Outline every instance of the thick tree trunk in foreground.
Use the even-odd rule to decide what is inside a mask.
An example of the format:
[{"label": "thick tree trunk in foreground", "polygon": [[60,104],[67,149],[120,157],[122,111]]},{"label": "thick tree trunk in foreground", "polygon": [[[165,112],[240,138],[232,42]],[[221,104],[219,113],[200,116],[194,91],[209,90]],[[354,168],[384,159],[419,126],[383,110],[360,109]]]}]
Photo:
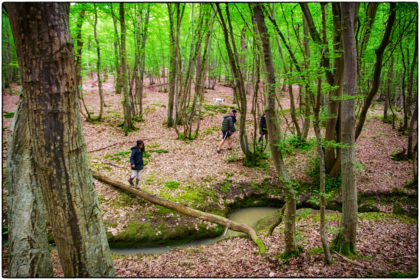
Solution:
[{"label": "thick tree trunk in foreground", "polygon": [[9,229],[8,238],[10,255],[8,265],[8,277],[20,277],[24,278],[33,277],[52,277],[53,273],[52,264],[47,241],[46,226],[45,207],[40,188],[35,180],[30,143],[30,137],[28,123],[28,113],[27,104],[23,104],[22,96],[17,107],[11,128],[11,133],[9,137],[9,141],[6,173],[8,194],[7,197]]},{"label": "thick tree trunk in foreground", "polygon": [[264,58],[267,75],[268,93],[266,98],[267,102],[265,111],[267,116],[267,126],[272,156],[278,176],[285,182],[285,196],[286,204],[285,231],[284,235],[285,243],[285,253],[294,253],[298,251],[295,237],[296,201],[292,187],[290,185],[290,179],[283,161],[283,159],[281,151],[277,144],[280,142],[280,127],[278,123],[278,118],[275,109],[275,81],[274,70],[271,51],[268,35],[261,6],[261,4],[250,4],[253,8],[254,16],[254,20],[258,27]]},{"label": "thick tree trunk in foreground", "polygon": [[265,246],[263,242],[257,235],[254,229],[244,224],[239,223],[231,220],[224,217],[209,213],[204,212],[173,202],[160,198],[152,194],[146,192],[140,189],[135,189],[125,184],[119,182],[109,177],[103,175],[96,171],[92,170],[93,177],[98,180],[129,192],[134,194],[150,202],[167,208],[189,216],[201,219],[218,224],[236,231],[242,232],[248,235],[256,244],[259,248],[262,254],[265,250]]},{"label": "thick tree trunk in foreground", "polygon": [[114,277],[114,271],[97,196],[95,190],[87,156],[85,141],[83,135],[76,90],[73,46],[70,35],[68,21],[69,3],[33,3],[11,3],[7,5],[12,24],[23,85],[22,94],[28,107],[28,121],[35,178],[36,182],[41,188],[65,277]]},{"label": "thick tree trunk in foreground", "polygon": [[341,141],[343,146],[341,150],[342,192],[343,201],[342,212],[342,216],[340,225],[343,229],[338,234],[333,242],[334,250],[347,255],[351,255],[356,253],[356,239],[357,217],[357,194],[355,172],[355,150],[354,146],[355,142],[355,117],[354,113],[355,103],[354,96],[356,95],[357,75],[357,62],[356,49],[354,37],[354,13],[355,3],[341,3],[342,23],[342,36],[344,51],[344,74],[343,97],[341,112]]}]

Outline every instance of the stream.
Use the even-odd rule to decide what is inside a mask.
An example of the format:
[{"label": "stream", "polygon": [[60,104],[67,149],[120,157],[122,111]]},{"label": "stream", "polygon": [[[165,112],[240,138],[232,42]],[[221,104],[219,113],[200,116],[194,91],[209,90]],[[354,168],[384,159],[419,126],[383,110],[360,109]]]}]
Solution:
[{"label": "stream", "polygon": [[[125,255],[132,254],[161,254],[166,252],[174,248],[179,248],[195,246],[206,245],[211,244],[223,239],[241,234],[241,233],[229,230],[218,237],[194,241],[189,242],[182,244],[170,245],[166,246],[150,247],[136,248],[114,249],[110,248],[112,252]],[[237,222],[246,224],[249,226],[254,227],[260,219],[266,216],[273,214],[278,208],[266,207],[252,207],[250,208],[238,209],[229,214],[228,217],[230,219]]]}]

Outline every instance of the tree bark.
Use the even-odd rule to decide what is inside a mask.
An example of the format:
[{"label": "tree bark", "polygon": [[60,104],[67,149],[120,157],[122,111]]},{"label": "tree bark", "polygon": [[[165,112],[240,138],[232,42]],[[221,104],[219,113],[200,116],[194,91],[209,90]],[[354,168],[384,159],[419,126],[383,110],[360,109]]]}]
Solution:
[{"label": "tree bark", "polygon": [[98,120],[101,120],[103,112],[104,103],[104,99],[102,86],[101,71],[101,63],[100,48],[99,41],[97,37],[97,22],[98,20],[96,3],[93,3],[95,12],[94,17],[94,35],[97,51],[97,65],[96,63],[97,69],[96,68],[97,73],[98,85],[98,89],[100,100],[100,111],[98,116]]},{"label": "tree bark", "polygon": [[160,198],[156,195],[150,194],[140,189],[135,189],[125,184],[123,184],[109,177],[103,175],[96,171],[92,170],[92,174],[96,179],[113,186],[122,189],[138,196],[150,202],[167,208],[189,216],[201,219],[218,224],[236,231],[242,232],[248,235],[256,244],[259,248],[262,254],[265,250],[265,246],[263,242],[257,235],[254,229],[244,224],[239,223],[228,219],[224,217],[209,213],[204,212],[170,201]]},{"label": "tree bark", "polygon": [[297,252],[298,250],[295,237],[296,203],[294,192],[290,183],[290,178],[285,167],[281,150],[278,144],[280,141],[280,127],[278,123],[278,118],[275,109],[275,77],[271,51],[267,28],[265,24],[263,12],[260,4],[250,4],[250,8],[252,8],[254,20],[258,27],[259,35],[261,42],[266,70],[266,74],[268,87],[268,91],[266,99],[266,113],[267,127],[270,144],[270,148],[278,176],[285,182],[286,216],[284,236],[285,246],[285,253],[290,254]]},{"label": "tree bark", "polygon": [[342,33],[342,38],[344,50],[344,73],[343,98],[341,107],[341,142],[343,146],[341,150],[342,198],[343,196],[342,216],[340,226],[343,229],[338,233],[333,242],[334,247],[336,251],[344,253],[346,255],[356,254],[357,205],[357,192],[355,176],[355,150],[354,146],[355,142],[355,122],[354,109],[357,80],[357,59],[354,35],[354,15],[355,3],[341,3]]},{"label": "tree bark", "polygon": [[375,62],[373,78],[371,90],[366,97],[362,110],[360,114],[356,129],[356,141],[359,136],[362,130],[366,117],[369,108],[373,99],[377,92],[379,87],[382,65],[383,56],[385,49],[389,42],[390,37],[393,25],[396,15],[396,3],[391,1],[390,6],[390,13],[385,31],[384,36],[379,47],[375,50],[376,56],[376,62]]},{"label": "tree bark", "polygon": [[121,59],[120,44],[118,30],[117,25],[117,21],[113,8],[113,3],[110,4],[111,9],[111,13],[113,21],[114,29],[115,33],[114,34],[114,45],[115,65],[115,71],[116,75],[114,76],[115,80],[115,89],[117,94],[121,93],[122,84],[121,86],[121,74],[120,76],[121,68],[121,63],[120,65]]},{"label": "tree bark", "polygon": [[[28,112],[28,123],[36,182],[41,188],[65,277],[114,277],[114,271],[97,196],[95,191],[86,151],[86,145],[83,135],[76,90],[73,46],[68,26],[69,3],[7,3],[8,11],[11,19],[23,84],[22,96],[27,100]],[[29,19],[40,19],[34,21]]]},{"label": "tree bark", "polygon": [[20,98],[10,130],[6,172],[7,188],[8,192],[7,197],[9,233],[8,232],[9,251],[10,253],[8,263],[8,277],[17,277],[21,278],[38,277],[53,277],[52,263],[49,251],[46,230],[45,206],[40,187],[35,179],[33,161],[30,144],[30,134],[28,124],[28,106],[24,102],[24,97]]},{"label": "tree bark", "polygon": [[[242,72],[239,66],[239,59],[238,54],[235,43],[232,25],[231,23],[229,11],[228,4],[226,4],[226,14],[227,26],[218,2],[216,6],[224,35],[225,44],[228,54],[229,62],[234,78],[234,94],[237,101],[240,112],[240,132],[239,130],[240,145],[241,149],[245,156],[245,162],[252,162],[253,156],[249,148],[246,130],[247,99],[245,89],[245,85],[243,77]],[[227,24],[230,27],[228,32]]]},{"label": "tree bark", "polygon": [[418,131],[418,127],[415,127],[415,122],[417,121],[418,117],[418,101],[416,101],[415,109],[411,118],[410,122],[409,131],[408,142],[407,151],[407,155],[409,158],[413,158],[413,148],[414,136],[417,129]]},{"label": "tree bark", "polygon": [[81,114],[87,119],[91,119],[90,114],[88,110],[84,101],[82,83],[81,71],[82,53],[83,45],[84,43],[82,39],[82,27],[84,20],[86,11],[85,9],[81,9],[79,13],[79,17],[76,24],[76,53],[75,51],[76,57],[75,63],[76,73],[76,88],[78,96],[78,98],[83,102],[81,102],[86,112],[87,116],[83,113],[83,110],[80,110]]},{"label": "tree bark", "polygon": [[370,38],[372,27],[375,20],[377,8],[379,4],[380,3],[374,2],[372,2],[367,4],[366,16],[365,17],[364,24],[363,33],[361,37],[360,47],[358,49],[358,80],[360,80],[360,78],[362,71],[362,64],[361,62],[363,57],[364,51],[365,51]]},{"label": "tree bark", "polygon": [[120,12],[121,34],[121,47],[120,51],[122,68],[121,79],[123,92],[124,94],[122,102],[123,104],[124,117],[123,130],[125,135],[134,128],[132,121],[131,108],[131,101],[128,89],[128,81],[129,81],[127,73],[128,73],[127,68],[127,64],[126,41],[126,35],[125,14],[124,3],[120,3]]},{"label": "tree bark", "polygon": [[322,145],[322,137],[320,129],[320,121],[319,116],[321,105],[321,100],[322,80],[320,75],[318,81],[317,94],[316,99],[312,96],[312,103],[314,114],[314,118],[313,125],[317,141],[317,145],[319,158],[320,171],[320,233],[321,241],[324,252],[325,262],[329,265],[332,261],[332,259],[325,231],[326,226],[325,215],[326,202],[325,193],[326,174],[325,163],[325,156],[324,151]]}]

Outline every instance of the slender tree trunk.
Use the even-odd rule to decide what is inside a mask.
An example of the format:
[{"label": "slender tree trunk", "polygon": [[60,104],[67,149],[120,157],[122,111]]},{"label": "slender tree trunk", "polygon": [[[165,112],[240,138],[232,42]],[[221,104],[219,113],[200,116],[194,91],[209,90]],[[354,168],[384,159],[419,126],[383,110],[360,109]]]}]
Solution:
[{"label": "slender tree trunk", "polygon": [[76,53],[75,51],[76,57],[75,65],[76,71],[76,88],[78,96],[86,112],[87,116],[83,113],[83,110],[79,110],[85,118],[86,119],[91,119],[90,114],[86,106],[83,95],[82,80],[81,73],[82,51],[83,47],[82,32],[82,26],[83,24],[86,11],[83,8],[79,13],[79,17],[76,24]]},{"label": "slender tree trunk", "polygon": [[8,277],[30,278],[37,277],[53,277],[53,272],[51,259],[49,251],[46,230],[45,206],[40,187],[37,183],[34,171],[33,160],[30,143],[30,133],[28,125],[29,121],[28,114],[28,104],[24,104],[24,99],[21,95],[10,130],[6,172],[7,188],[8,192],[7,197],[9,231],[8,235],[9,249],[8,272]]},{"label": "slender tree trunk", "polygon": [[140,52],[139,76],[138,85],[138,92],[137,92],[139,107],[139,115],[142,119],[143,117],[143,89],[144,91],[143,84],[144,77],[145,59],[145,47],[147,38],[148,30],[148,24],[150,16],[150,3],[147,4],[147,9],[145,19],[142,37],[142,40]]},{"label": "slender tree trunk", "polygon": [[372,27],[375,20],[377,8],[380,4],[377,2],[370,2],[372,3],[368,3],[365,17],[364,24],[363,33],[361,37],[360,47],[358,49],[358,79],[359,81],[361,77],[361,73],[365,73],[364,72],[362,68],[362,60],[364,52],[365,51],[370,38]]},{"label": "slender tree trunk", "polygon": [[390,99],[391,93],[392,83],[393,69],[394,59],[395,58],[391,57],[391,61],[389,67],[387,75],[387,84],[385,100],[384,109],[384,115],[383,117],[384,121],[388,119],[388,107],[391,107],[391,111],[392,109],[392,104]]},{"label": "slender tree trunk", "polygon": [[318,79],[317,97],[312,99],[312,103],[314,114],[314,120],[313,125],[317,141],[317,145],[319,158],[320,172],[320,234],[322,246],[324,251],[325,261],[329,265],[332,261],[332,259],[325,231],[326,226],[325,217],[326,200],[325,195],[326,170],[325,167],[325,157],[322,145],[322,138],[320,128],[320,124],[319,115],[321,104],[321,90],[322,80],[320,76]]},{"label": "slender tree trunk", "polygon": [[409,131],[408,142],[407,151],[407,155],[409,158],[413,158],[413,149],[414,135],[416,131],[415,123],[418,118],[418,101],[416,101],[415,109],[411,118],[410,122]]},{"label": "slender tree trunk", "polygon": [[102,118],[104,103],[104,99],[102,86],[101,71],[101,63],[100,48],[99,41],[97,37],[97,22],[98,20],[96,3],[94,3],[95,14],[94,21],[94,35],[97,51],[97,67],[96,72],[97,70],[98,88],[100,100],[100,111],[98,116],[98,120],[101,120]]},{"label": "slender tree trunk", "polygon": [[120,3],[120,12],[121,34],[121,47],[120,51],[121,57],[122,71],[121,75],[122,87],[124,95],[122,100],[124,116],[123,130],[126,136],[128,132],[134,128],[132,123],[131,108],[131,102],[129,93],[128,88],[128,82],[129,80],[127,76],[128,71],[127,70],[127,64],[126,41],[126,35],[125,14],[124,3]]},{"label": "slender tree trunk", "polygon": [[[356,239],[357,217],[357,194],[355,174],[355,150],[354,146],[355,142],[355,133],[354,98],[345,98],[348,100],[342,100],[341,117],[341,141],[343,146],[341,150],[342,198],[343,196],[342,216],[340,226],[342,229],[337,235],[333,243],[335,250],[346,255],[352,255],[356,253]],[[354,31],[354,14],[355,4],[347,2],[341,4],[342,32],[342,36],[344,51],[344,79],[343,92],[346,96],[353,97],[356,95],[357,76],[357,61]]]},{"label": "slender tree trunk", "polygon": [[[36,182],[41,188],[65,277],[114,277],[114,271],[97,196],[95,190],[86,151],[86,145],[83,135],[76,90],[73,46],[68,23],[69,3],[8,3],[7,7],[11,19],[23,84],[23,97],[27,100],[29,130]],[[38,21],[30,21],[26,18],[43,19]]]},{"label": "slender tree trunk", "polygon": [[111,8],[111,13],[113,21],[114,29],[115,33],[114,34],[114,45],[115,65],[115,71],[116,75],[114,76],[115,80],[115,85],[116,93],[120,95],[122,87],[121,81],[121,77],[120,73],[122,69],[121,68],[121,63],[120,65],[121,60],[121,56],[119,36],[118,32],[117,21],[113,8],[113,3],[110,4]]},{"label": "slender tree trunk", "polygon": [[281,177],[285,184],[286,213],[285,230],[284,234],[285,244],[285,254],[292,254],[298,251],[295,237],[296,201],[292,187],[290,183],[290,179],[283,161],[282,153],[278,145],[280,141],[280,133],[281,133],[275,108],[275,77],[271,51],[267,28],[265,24],[261,4],[250,4],[250,8],[253,8],[253,15],[255,23],[257,24],[263,52],[267,76],[268,91],[266,99],[266,113],[267,127],[270,143],[270,147],[277,174]]},{"label": "slender tree trunk", "polygon": [[230,18],[230,15],[228,5],[226,5],[226,14],[227,23],[229,27],[229,32],[220,8],[219,3],[216,3],[216,6],[222,26],[226,48],[228,53],[229,61],[234,78],[235,85],[234,86],[234,92],[238,105],[240,112],[240,127],[239,136],[241,149],[245,156],[245,162],[252,162],[252,155],[249,149],[248,141],[246,131],[246,125],[247,103],[245,90],[245,86],[242,73],[239,66],[239,59],[238,54],[234,40],[233,30]]},{"label": "slender tree trunk", "polygon": [[373,99],[376,94],[379,87],[381,70],[382,70],[382,66],[383,54],[387,45],[388,45],[392,29],[393,24],[395,20],[396,12],[396,3],[391,1],[390,6],[390,13],[387,24],[384,36],[379,47],[375,50],[376,56],[376,60],[374,68],[373,80],[371,89],[365,100],[362,110],[360,114],[356,129],[356,141],[359,136],[362,130],[366,117],[369,108]]},{"label": "slender tree trunk", "polygon": [[[306,85],[305,86],[305,94],[304,98],[305,102],[304,110],[304,119],[302,133],[300,140],[304,141],[307,137],[309,131],[310,125],[310,117],[311,113],[310,104],[310,96],[312,93],[309,84],[308,84]],[[303,15],[303,26],[304,36],[303,43],[304,47],[305,69],[309,69],[310,52],[309,41],[309,29],[307,21],[305,17]]]}]

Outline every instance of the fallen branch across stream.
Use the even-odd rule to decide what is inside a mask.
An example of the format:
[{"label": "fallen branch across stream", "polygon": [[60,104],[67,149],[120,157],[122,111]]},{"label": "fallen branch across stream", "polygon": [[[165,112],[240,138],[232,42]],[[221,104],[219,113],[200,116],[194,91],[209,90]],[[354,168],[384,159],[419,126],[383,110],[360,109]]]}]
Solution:
[{"label": "fallen branch across stream", "polygon": [[152,203],[159,205],[186,215],[201,219],[207,221],[212,222],[233,230],[236,231],[242,232],[248,235],[258,247],[261,254],[265,252],[265,246],[263,242],[257,235],[254,229],[247,225],[236,222],[221,216],[201,211],[188,207],[184,205],[172,202],[158,197],[152,194],[146,192],[140,189],[135,189],[127,185],[113,179],[107,176],[103,175],[96,171],[92,170],[92,174],[94,178],[100,181],[113,186],[124,190],[134,194]]}]

